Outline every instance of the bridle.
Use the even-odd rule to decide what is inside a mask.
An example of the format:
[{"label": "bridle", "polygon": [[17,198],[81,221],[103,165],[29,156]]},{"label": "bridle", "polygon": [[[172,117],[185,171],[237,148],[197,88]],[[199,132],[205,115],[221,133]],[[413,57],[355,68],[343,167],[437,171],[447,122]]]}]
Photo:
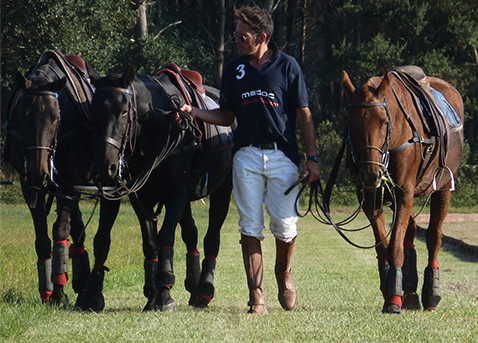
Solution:
[{"label": "bridle", "polygon": [[[61,116],[58,116],[58,121],[56,126],[54,135],[50,145],[48,146],[36,145],[23,147],[22,150],[24,159],[25,177],[27,176],[26,170],[28,163],[25,153],[28,151],[45,150],[49,152],[49,166],[50,182],[54,182],[54,169],[55,171],[54,162],[54,157],[55,157],[58,138],[58,133],[60,125],[60,120]],[[52,91],[38,90],[23,90],[23,96],[52,96],[58,100],[58,93]]]},{"label": "bridle", "polygon": [[132,97],[128,102],[128,109],[126,114],[128,118],[126,129],[121,141],[109,136],[100,137],[97,142],[105,142],[118,149],[119,165],[118,176],[120,180],[122,177],[125,161],[125,152],[129,141],[131,151],[133,152],[135,147],[135,140],[136,136],[133,132],[134,128],[136,128],[137,113],[136,108],[136,97],[134,88],[131,84],[131,88],[111,87],[103,87],[96,89],[95,93],[108,92],[114,92],[123,94]]},{"label": "bridle", "polygon": [[[384,107],[387,117],[388,121],[386,123],[387,127],[386,136],[383,144],[380,148],[375,146],[370,146],[366,145],[357,148],[353,146],[352,140],[350,138],[350,126],[348,126],[348,140],[353,161],[357,168],[364,164],[374,164],[379,166],[383,171],[387,170],[390,158],[389,145],[390,141],[391,131],[393,127],[390,113],[387,102],[385,97],[383,97],[383,102],[362,103],[355,103],[349,104],[349,107],[358,108],[363,108]],[[358,153],[364,150],[375,150],[379,152],[381,156],[381,161],[379,162],[367,160],[363,161],[358,160]]]},{"label": "bridle", "polygon": [[[123,180],[123,173],[126,166],[125,151],[129,141],[131,154],[135,151],[136,133],[134,131],[137,127],[136,123],[138,118],[137,111],[135,90],[132,84],[131,88],[111,87],[101,87],[96,90],[96,93],[101,92],[118,92],[132,97],[128,104],[128,112],[124,115],[128,115],[128,121],[126,129],[121,142],[112,137],[105,136],[99,138],[98,142],[105,142],[118,149],[119,162],[117,179],[116,180],[119,186],[112,191],[106,191],[100,187],[102,196],[110,200],[118,200],[124,197],[137,192],[145,185],[154,169],[167,157],[171,155],[179,145],[183,139],[185,130],[191,126],[189,125],[185,128],[181,128],[179,136],[175,138],[171,138],[171,132],[168,133],[167,141],[165,145],[147,167],[143,169],[139,175],[133,179],[128,175],[129,180]],[[155,108],[159,113],[166,114],[166,112]],[[177,108],[179,108],[179,103],[176,104],[170,99]]]}]

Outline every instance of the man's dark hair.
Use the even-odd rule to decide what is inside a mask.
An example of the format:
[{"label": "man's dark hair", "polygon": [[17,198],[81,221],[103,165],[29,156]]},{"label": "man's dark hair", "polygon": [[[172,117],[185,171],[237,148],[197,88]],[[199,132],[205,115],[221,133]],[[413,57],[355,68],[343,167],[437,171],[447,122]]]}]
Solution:
[{"label": "man's dark hair", "polygon": [[274,26],[271,14],[264,10],[258,6],[244,6],[240,8],[235,10],[235,18],[236,23],[240,22],[250,25],[251,31],[255,34],[259,34],[264,31],[267,37],[266,43],[269,42],[273,32]]}]

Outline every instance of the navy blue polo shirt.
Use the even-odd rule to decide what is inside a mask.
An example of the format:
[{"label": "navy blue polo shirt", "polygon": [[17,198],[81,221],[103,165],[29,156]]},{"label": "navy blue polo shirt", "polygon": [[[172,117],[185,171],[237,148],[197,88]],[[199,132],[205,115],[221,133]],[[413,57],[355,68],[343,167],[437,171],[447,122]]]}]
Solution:
[{"label": "navy blue polo shirt", "polygon": [[299,164],[300,158],[298,153],[296,133],[296,108],[308,106],[308,97],[304,75],[297,61],[292,57],[278,50],[276,44],[270,43],[268,47],[274,51],[271,60],[261,66],[259,70],[250,65],[244,57],[240,56],[227,63],[224,68],[221,84],[221,95],[220,104],[222,109],[234,111],[238,125],[234,132],[235,149],[255,143],[267,143],[276,142],[278,146],[295,164]]}]

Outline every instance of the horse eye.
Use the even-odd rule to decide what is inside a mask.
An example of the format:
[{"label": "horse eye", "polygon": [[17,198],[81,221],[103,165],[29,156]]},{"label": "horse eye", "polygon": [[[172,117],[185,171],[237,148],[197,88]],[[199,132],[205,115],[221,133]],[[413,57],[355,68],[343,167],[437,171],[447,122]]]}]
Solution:
[{"label": "horse eye", "polygon": [[128,113],[128,111],[126,110],[123,111],[119,114],[123,117],[127,115]]}]

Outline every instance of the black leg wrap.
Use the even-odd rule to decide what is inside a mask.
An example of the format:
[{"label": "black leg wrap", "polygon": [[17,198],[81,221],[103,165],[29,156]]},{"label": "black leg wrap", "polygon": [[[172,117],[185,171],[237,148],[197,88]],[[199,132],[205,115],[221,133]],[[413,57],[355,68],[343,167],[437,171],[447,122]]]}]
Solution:
[{"label": "black leg wrap", "polygon": [[64,272],[67,276],[68,270],[69,252],[67,246],[57,242],[53,242],[52,265],[52,275],[63,274]]},{"label": "black leg wrap", "polygon": [[200,261],[200,254],[190,256],[186,256],[186,277],[184,282],[186,290],[192,294],[189,301],[189,305],[194,305],[196,298],[196,289],[198,285],[201,272]]},{"label": "black leg wrap", "polygon": [[53,292],[53,284],[51,280],[52,272],[52,263],[51,259],[45,259],[47,260],[38,261],[37,264],[37,268],[39,283],[39,290],[40,292],[45,291]]},{"label": "black leg wrap", "polygon": [[387,287],[387,282],[388,274],[390,267],[388,263],[379,263],[378,266],[380,281],[380,288],[385,298],[385,294]]},{"label": "black leg wrap", "polygon": [[394,266],[390,266],[387,279],[387,291],[386,295],[387,299],[391,298],[393,296],[399,296],[401,297],[403,292],[402,285],[403,280],[402,269],[399,267]]},{"label": "black leg wrap", "polygon": [[171,312],[169,311],[174,311],[175,307],[174,302],[170,294],[170,289],[174,286],[175,282],[175,276],[173,270],[173,258],[174,252],[173,248],[168,248],[164,249],[159,249],[158,256],[158,281],[159,295],[156,299],[156,304],[160,311]]},{"label": "black leg wrap", "polygon": [[148,301],[146,305],[143,309],[143,311],[149,311],[157,309],[155,305],[157,294],[158,296],[157,279],[158,261],[152,261],[144,260],[145,283],[143,289],[144,294]]},{"label": "black leg wrap", "polygon": [[83,302],[80,307],[82,310],[87,311],[101,312],[105,308],[105,303],[104,298],[102,293],[103,287],[105,269],[93,268],[90,275],[88,282],[87,290],[84,297]]},{"label": "black leg wrap", "polygon": [[72,257],[72,275],[73,273],[72,281],[72,286],[75,292],[79,294],[87,290],[88,281],[90,273],[90,268],[88,252],[85,250],[82,254],[74,257]]},{"label": "black leg wrap", "polygon": [[431,267],[425,267],[424,280],[422,291],[422,303],[425,310],[434,310],[440,301],[441,299],[441,295],[439,277],[439,270]]},{"label": "black leg wrap", "polygon": [[403,292],[402,285],[403,279],[401,267],[391,266],[388,272],[387,281],[387,287],[384,306],[381,313],[392,313],[399,314],[401,311],[401,306],[390,302],[393,296],[397,296],[401,298]]},{"label": "black leg wrap", "polygon": [[206,307],[214,296],[214,276],[216,265],[216,260],[212,259],[207,259],[205,258],[202,263],[202,269],[198,287],[197,288],[197,297],[195,306],[200,307]]},{"label": "black leg wrap", "polygon": [[403,270],[403,290],[411,292],[416,292],[418,284],[417,260],[416,249],[411,248],[404,248],[404,262],[402,270]]}]

